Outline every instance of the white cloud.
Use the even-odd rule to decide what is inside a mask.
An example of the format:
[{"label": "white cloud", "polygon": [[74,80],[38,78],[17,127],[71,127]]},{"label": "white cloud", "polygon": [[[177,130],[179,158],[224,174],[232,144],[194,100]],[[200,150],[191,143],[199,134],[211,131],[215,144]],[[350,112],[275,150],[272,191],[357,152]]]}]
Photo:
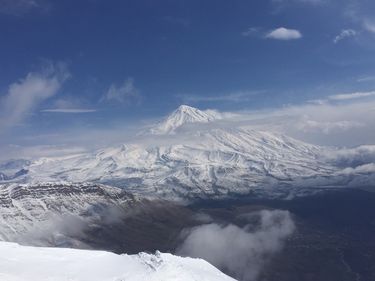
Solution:
[{"label": "white cloud", "polygon": [[351,29],[345,29],[341,31],[340,34],[337,35],[333,40],[333,41],[335,44],[342,40],[346,38],[353,37],[357,35],[357,32],[355,30]]},{"label": "white cloud", "polygon": [[135,103],[139,103],[141,99],[141,96],[139,90],[135,87],[133,78],[128,78],[122,83],[121,87],[114,84],[111,85],[101,100],[102,101],[111,101],[118,102],[126,104]]},{"label": "white cloud", "polygon": [[353,22],[362,26],[363,30],[367,31],[371,33],[375,33],[375,22],[372,11],[372,6],[371,8],[372,1],[367,1],[368,3],[362,3],[366,1],[352,0],[345,0],[347,1],[343,1],[342,5],[343,9],[343,15],[350,19]]},{"label": "white cloud", "polygon": [[[364,98],[371,97],[375,96],[375,91],[368,91],[366,92],[358,92],[339,94],[331,95],[325,98],[321,99],[309,100],[308,103],[320,105],[326,104],[332,101],[349,101],[351,100]],[[366,78],[366,80],[357,80],[357,82],[362,82],[372,80],[370,78]]]},{"label": "white cloud", "polygon": [[96,112],[96,110],[94,109],[75,108],[74,108],[55,108],[51,109],[45,109],[40,111],[42,112],[59,113],[87,113]]},{"label": "white cloud", "polygon": [[256,27],[249,27],[247,30],[241,33],[242,36],[246,37],[250,36],[259,32],[260,28]]},{"label": "white cloud", "polygon": [[367,92],[357,92],[342,94],[332,95],[328,97],[331,100],[346,100],[357,99],[362,98],[375,96],[375,91],[369,91]]},{"label": "white cloud", "polygon": [[[80,146],[66,145],[34,145],[30,146],[10,145],[6,145],[6,146],[2,144],[0,151],[0,161],[11,159],[33,159],[43,157],[56,157],[77,154],[83,153],[88,151],[87,147]],[[57,138],[61,138],[64,136],[53,136]],[[85,145],[82,142],[81,145]]]},{"label": "white cloud", "polygon": [[333,95],[324,99],[319,103],[305,103],[297,105],[290,105],[279,108],[272,108],[260,110],[238,112],[227,115],[232,117],[220,120],[220,127],[224,121],[228,127],[242,126],[250,129],[272,131],[287,135],[306,142],[319,145],[342,146],[355,146],[365,144],[375,144],[375,94],[357,94]]},{"label": "white cloud", "polygon": [[282,27],[281,27],[271,31],[265,35],[265,38],[271,39],[282,40],[293,40],[302,38],[302,36],[301,32],[295,29],[289,29]]},{"label": "white cloud", "polygon": [[358,128],[364,126],[362,123],[350,121],[342,120],[344,121],[327,122],[323,121],[317,122],[319,121],[312,120],[306,119],[308,120],[302,120],[296,123],[297,128],[307,133],[310,132],[321,132],[325,134],[330,134],[334,132],[339,132],[346,131],[350,130],[354,128]]},{"label": "white cloud", "polygon": [[374,174],[375,172],[375,163],[368,163],[370,164],[366,164],[355,167],[354,168],[350,167],[343,169],[340,173],[349,175],[358,174],[370,174],[368,173]]},{"label": "white cloud", "polygon": [[370,32],[375,33],[375,22],[367,19],[366,18],[363,22],[363,26],[366,30]]},{"label": "white cloud", "polygon": [[373,163],[375,163],[375,145],[364,145],[359,147],[351,148],[343,148],[338,150],[334,150],[330,153],[325,155],[328,161],[333,162],[338,166],[343,167],[355,167]]},{"label": "white cloud", "polygon": [[57,94],[63,83],[70,75],[63,64],[53,65],[51,64],[39,72],[32,72],[26,75],[26,77],[10,85],[7,93],[1,98],[0,109],[0,130],[7,127],[11,127],[17,124],[36,108],[38,104],[51,97]]},{"label": "white cloud", "polygon": [[365,77],[361,77],[357,79],[357,82],[361,83],[364,82],[374,81],[375,80],[375,76],[363,76]]},{"label": "white cloud", "polygon": [[345,148],[334,150],[325,154],[326,160],[341,168],[340,170],[335,173],[335,177],[340,178],[342,182],[347,182],[347,186],[356,188],[360,187],[369,190],[374,191],[372,187],[375,185],[375,145],[364,145],[359,147],[351,148]]},{"label": "white cloud", "polygon": [[280,250],[283,246],[285,239],[293,233],[295,226],[289,212],[276,210],[274,211],[265,210],[248,214],[249,221],[259,221],[259,225],[255,226],[251,224],[242,228],[231,224],[224,226],[213,223],[196,227],[187,232],[186,238],[176,253],[187,256],[203,258],[214,265],[219,268],[228,270],[241,280],[256,280],[263,267],[273,255]]}]

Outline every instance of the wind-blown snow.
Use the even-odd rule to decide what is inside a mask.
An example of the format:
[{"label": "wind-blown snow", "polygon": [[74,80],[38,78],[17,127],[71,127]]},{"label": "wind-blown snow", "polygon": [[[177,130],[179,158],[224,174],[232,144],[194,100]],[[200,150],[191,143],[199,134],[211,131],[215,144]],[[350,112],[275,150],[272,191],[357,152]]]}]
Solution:
[{"label": "wind-blown snow", "polygon": [[156,252],[155,255],[143,253],[136,255],[117,255],[109,252],[54,248],[41,248],[22,246],[12,243],[0,242],[0,280],[5,281],[73,281],[123,281],[127,280],[138,281],[167,281],[171,280],[186,281],[224,281],[234,280],[224,274],[207,262],[201,259],[184,258],[164,253]]}]

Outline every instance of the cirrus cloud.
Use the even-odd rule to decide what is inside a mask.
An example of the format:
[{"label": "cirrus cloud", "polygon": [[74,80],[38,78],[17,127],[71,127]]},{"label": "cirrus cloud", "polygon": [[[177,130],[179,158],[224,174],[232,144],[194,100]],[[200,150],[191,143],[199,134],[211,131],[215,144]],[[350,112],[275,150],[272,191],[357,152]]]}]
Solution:
[{"label": "cirrus cloud", "polygon": [[375,33],[375,22],[371,20],[367,19],[366,18],[363,22],[363,25],[364,29],[372,33]]},{"label": "cirrus cloud", "polygon": [[241,33],[242,36],[247,37],[248,37],[257,33],[261,30],[260,29],[259,27],[249,27],[248,29],[242,32]]},{"label": "cirrus cloud", "polygon": [[135,87],[133,78],[128,78],[119,86],[115,84],[111,84],[109,88],[102,98],[101,101],[113,102],[117,102],[125,104],[134,103],[139,103],[141,99],[140,91]]},{"label": "cirrus cloud", "polygon": [[59,113],[87,113],[96,112],[96,109],[92,109],[76,108],[55,108],[51,109],[45,109],[40,111],[42,112]]},{"label": "cirrus cloud", "polygon": [[69,78],[70,74],[67,70],[65,64],[54,64],[50,63],[39,72],[31,72],[26,75],[26,77],[10,85],[6,94],[0,98],[0,131],[3,129],[14,126],[20,122],[42,102],[47,99],[57,94],[65,80]]},{"label": "cirrus cloud", "polygon": [[375,96],[375,91],[370,91],[366,92],[358,92],[348,93],[342,94],[332,95],[328,97],[331,100],[346,100],[357,99],[362,98]]},{"label": "cirrus cloud", "polygon": [[333,40],[334,43],[336,44],[340,41],[346,38],[353,37],[357,35],[358,34],[355,30],[351,29],[345,29],[343,30],[336,36],[335,37]]}]

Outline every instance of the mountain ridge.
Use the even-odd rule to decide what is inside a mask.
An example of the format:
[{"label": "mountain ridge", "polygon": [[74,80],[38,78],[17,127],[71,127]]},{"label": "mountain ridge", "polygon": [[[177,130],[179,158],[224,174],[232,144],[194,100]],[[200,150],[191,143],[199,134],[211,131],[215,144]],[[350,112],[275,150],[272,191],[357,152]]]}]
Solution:
[{"label": "mountain ridge", "polygon": [[[120,187],[135,194],[149,198],[189,201],[197,199],[214,199],[245,195],[258,196],[264,198],[285,198],[316,193],[325,188],[344,186],[353,182],[353,176],[364,175],[358,183],[364,185],[368,176],[368,168],[360,170],[349,170],[324,157],[333,153],[333,149],[305,143],[283,135],[272,132],[248,129],[241,127],[220,126],[215,122],[222,117],[219,113],[211,115],[192,107],[181,106],[155,127],[160,134],[146,134],[119,146],[105,148],[92,152],[55,158],[40,158],[23,168],[26,172],[2,182],[27,182],[31,183],[60,181],[67,182],[94,182]],[[203,128],[200,124],[207,124]]]}]

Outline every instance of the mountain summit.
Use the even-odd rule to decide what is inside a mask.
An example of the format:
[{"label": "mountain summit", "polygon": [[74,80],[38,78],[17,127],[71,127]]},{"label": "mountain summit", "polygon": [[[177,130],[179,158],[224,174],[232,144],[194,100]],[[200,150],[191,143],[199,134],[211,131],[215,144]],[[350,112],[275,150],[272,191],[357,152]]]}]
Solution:
[{"label": "mountain summit", "polygon": [[171,134],[175,133],[175,130],[181,127],[186,124],[191,123],[207,123],[221,118],[219,113],[213,110],[209,110],[203,111],[193,107],[185,105],[181,105],[161,122],[151,129],[151,134]]}]

